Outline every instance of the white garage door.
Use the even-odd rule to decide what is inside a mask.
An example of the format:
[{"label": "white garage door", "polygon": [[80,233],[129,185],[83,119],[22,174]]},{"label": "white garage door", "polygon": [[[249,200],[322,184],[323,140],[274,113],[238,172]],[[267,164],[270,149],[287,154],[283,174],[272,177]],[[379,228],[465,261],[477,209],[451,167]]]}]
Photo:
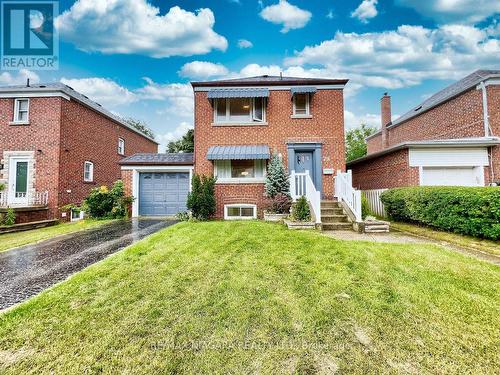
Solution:
[{"label": "white garage door", "polygon": [[484,186],[484,178],[481,172],[481,167],[422,167],[421,185],[428,186]]}]

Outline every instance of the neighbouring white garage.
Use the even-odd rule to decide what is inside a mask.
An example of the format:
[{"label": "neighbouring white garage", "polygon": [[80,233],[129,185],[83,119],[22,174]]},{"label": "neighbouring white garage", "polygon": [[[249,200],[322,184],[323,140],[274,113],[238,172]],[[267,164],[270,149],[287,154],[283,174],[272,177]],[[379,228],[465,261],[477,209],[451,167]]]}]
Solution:
[{"label": "neighbouring white garage", "polygon": [[420,185],[425,186],[484,186],[484,167],[488,165],[488,155],[487,148],[418,148],[416,149],[410,149],[409,160],[411,167],[419,167],[420,177]]}]

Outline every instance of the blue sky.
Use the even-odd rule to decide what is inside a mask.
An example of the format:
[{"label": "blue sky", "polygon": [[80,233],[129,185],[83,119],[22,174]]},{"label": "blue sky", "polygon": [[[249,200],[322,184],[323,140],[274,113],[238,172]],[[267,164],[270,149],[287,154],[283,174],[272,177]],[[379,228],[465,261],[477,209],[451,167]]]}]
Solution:
[{"label": "blue sky", "polygon": [[223,0],[201,1],[93,0],[66,1],[60,0],[60,17],[56,21],[60,36],[60,66],[58,71],[42,71],[0,72],[0,84],[22,83],[28,75],[34,81],[63,81],[122,116],[132,116],[147,122],[163,144],[182,135],[193,123],[190,81],[265,74],[280,74],[297,76],[347,78],[351,79],[345,91],[346,129],[364,123],[379,126],[379,98],[387,90],[393,97],[393,115],[401,114],[444,86],[479,68],[500,68],[500,23],[500,1],[478,0],[364,0],[345,1],[325,0]]}]

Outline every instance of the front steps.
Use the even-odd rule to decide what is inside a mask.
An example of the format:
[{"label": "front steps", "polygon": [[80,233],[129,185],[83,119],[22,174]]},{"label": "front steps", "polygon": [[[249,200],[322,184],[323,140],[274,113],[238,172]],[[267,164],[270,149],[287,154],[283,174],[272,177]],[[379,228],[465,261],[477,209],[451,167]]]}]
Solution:
[{"label": "front steps", "polygon": [[322,230],[353,230],[353,225],[349,220],[342,207],[339,202],[323,200],[321,203],[321,214]]}]

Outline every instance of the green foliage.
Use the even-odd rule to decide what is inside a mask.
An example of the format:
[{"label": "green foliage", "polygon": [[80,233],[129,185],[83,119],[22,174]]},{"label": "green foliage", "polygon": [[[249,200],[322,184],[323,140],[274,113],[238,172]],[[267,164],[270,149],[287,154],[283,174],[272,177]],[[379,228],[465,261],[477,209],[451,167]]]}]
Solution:
[{"label": "green foliage", "polygon": [[181,152],[190,153],[194,152],[194,129],[189,129],[186,134],[182,136],[182,138],[176,141],[172,141],[168,143],[167,150],[168,153],[177,153]]},{"label": "green foliage", "polygon": [[137,130],[149,137],[155,140],[155,136],[153,132],[148,126],[146,123],[140,120],[129,117],[130,118],[125,118],[124,121],[126,122]]},{"label": "green foliage", "polygon": [[361,195],[361,200],[362,218],[365,219],[368,215],[369,217],[372,213],[369,206],[367,197],[366,196],[363,192]]},{"label": "green foliage", "polygon": [[365,138],[375,133],[376,129],[365,124],[360,124],[362,125],[358,128],[353,129],[346,132],[346,161],[350,161],[364,156],[367,154],[367,144]]},{"label": "green foliage", "polygon": [[279,194],[290,195],[290,190],[289,177],[286,169],[282,162],[281,158],[274,152],[269,162],[267,174],[265,184],[265,192],[267,197],[272,198]]},{"label": "green foliage", "polygon": [[301,196],[295,203],[292,207],[292,216],[293,220],[297,221],[306,222],[311,220],[311,215],[309,205],[307,200],[305,196]]},{"label": "green foliage", "polygon": [[195,174],[192,178],[192,191],[188,194],[187,207],[191,212],[193,218],[200,220],[208,220],[216,213],[215,188],[216,177],[202,176]]},{"label": "green foliage", "polygon": [[285,194],[280,193],[272,198],[268,198],[266,203],[266,210],[268,213],[279,214],[289,214],[292,203],[292,200],[290,196]]},{"label": "green foliage", "polygon": [[105,218],[110,219],[123,218],[128,217],[128,209],[133,200],[132,197],[125,196],[123,182],[119,180],[114,183],[114,185],[110,191],[107,186],[103,186],[93,189],[84,201],[84,205],[83,210],[91,217],[101,219]]},{"label": "green foliage", "polygon": [[0,183],[0,191],[4,191],[6,187],[7,186],[3,183]]},{"label": "green foliage", "polygon": [[500,188],[496,187],[412,187],[392,189],[382,193],[381,199],[389,216],[396,221],[421,223],[429,226],[456,233],[495,240],[500,239]]},{"label": "green foliage", "polygon": [[3,219],[3,225],[7,226],[11,226],[15,224],[16,219],[16,215],[13,209],[9,207]]},{"label": "green foliage", "polygon": [[191,217],[191,214],[190,216],[189,212],[184,211],[176,214],[176,218],[180,221],[189,221]]}]

